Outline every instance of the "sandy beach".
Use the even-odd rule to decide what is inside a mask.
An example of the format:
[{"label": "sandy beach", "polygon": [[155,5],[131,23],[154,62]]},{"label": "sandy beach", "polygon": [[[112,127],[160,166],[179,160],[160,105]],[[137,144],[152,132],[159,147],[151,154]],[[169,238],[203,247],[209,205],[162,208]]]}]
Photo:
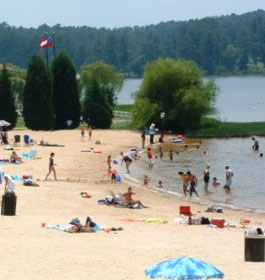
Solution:
[{"label": "sandy beach", "polygon": [[[205,206],[185,201],[175,197],[153,192],[143,187],[134,187],[136,197],[151,208],[138,210],[99,205],[97,201],[107,196],[109,191],[122,192],[126,191],[128,184],[112,184],[108,181],[106,160],[109,153],[114,159],[121,151],[126,152],[133,145],[140,145],[140,134],[131,131],[97,130],[93,131],[92,141],[81,142],[80,130],[47,132],[9,131],[10,140],[16,134],[28,134],[39,143],[42,139],[51,143],[62,144],[66,147],[50,147],[34,146],[38,151],[38,159],[26,160],[21,165],[1,165],[4,172],[14,175],[33,175],[35,180],[40,179],[40,187],[26,187],[20,182],[16,183],[17,205],[16,216],[1,216],[0,238],[0,246],[2,254],[0,279],[23,279],[27,280],[50,279],[58,280],[79,279],[96,279],[137,280],[146,279],[144,271],[149,266],[171,258],[186,256],[200,258],[214,265],[223,271],[227,280],[264,279],[265,263],[244,262],[244,231],[239,222],[242,217],[262,223],[262,229],[265,225],[265,214],[247,213],[225,209],[223,214],[205,213]],[[123,227],[123,231],[109,233],[102,231],[95,233],[68,233],[41,227],[41,223],[52,224],[66,224],[73,218],[78,217],[83,223],[88,215],[102,227]],[[234,228],[215,229],[200,225],[179,224],[173,221],[179,217],[179,205],[190,205],[193,213],[198,216],[221,217],[237,226]],[[48,170],[48,159],[51,152],[55,152],[55,159],[58,181],[54,181],[53,176],[47,181],[43,181]],[[168,224],[149,224],[141,222],[125,222],[120,219],[131,219],[160,218],[168,220]],[[33,148],[22,146],[16,147],[18,154],[29,151]],[[1,147],[0,158],[9,158],[11,151],[6,151]],[[87,153],[80,150],[93,148],[103,153]],[[80,191],[88,192],[93,198],[81,198]],[[102,145],[95,145],[95,140],[100,140]],[[0,191],[4,193],[3,183]]]}]

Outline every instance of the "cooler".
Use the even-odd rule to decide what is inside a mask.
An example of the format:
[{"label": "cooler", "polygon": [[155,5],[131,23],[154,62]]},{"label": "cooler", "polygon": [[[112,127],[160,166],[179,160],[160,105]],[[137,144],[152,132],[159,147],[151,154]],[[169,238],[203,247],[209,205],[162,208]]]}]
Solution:
[{"label": "cooler", "polygon": [[224,226],[225,220],[220,218],[215,218],[211,219],[211,224],[214,225],[215,225],[219,228],[224,228]]}]

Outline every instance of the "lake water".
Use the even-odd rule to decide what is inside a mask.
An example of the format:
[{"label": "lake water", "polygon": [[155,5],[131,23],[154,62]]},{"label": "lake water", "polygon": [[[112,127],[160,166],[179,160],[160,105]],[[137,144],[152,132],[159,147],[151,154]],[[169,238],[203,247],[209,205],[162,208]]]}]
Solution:
[{"label": "lake water", "polygon": [[[154,168],[149,170],[147,160],[145,156],[143,160],[138,161],[132,164],[131,173],[133,177],[142,183],[144,175],[148,175],[151,178],[153,187],[157,186],[160,179],[163,183],[164,189],[173,194],[183,196],[182,183],[177,172],[191,170],[191,172],[197,176],[199,182],[197,188],[200,198],[198,199],[193,195],[192,200],[203,203],[212,204],[217,204],[251,210],[265,212],[265,189],[264,180],[265,158],[259,158],[259,153],[252,150],[252,141],[248,138],[233,138],[231,139],[204,139],[199,149],[194,148],[184,149],[177,156],[174,152],[174,161],[169,161],[169,152],[164,152],[164,156],[161,160],[159,157],[155,160]],[[206,163],[211,165],[210,171],[211,183],[213,177],[217,177],[221,185],[215,188],[209,183],[209,188],[210,194],[206,194],[204,190],[203,173]],[[225,168],[226,164],[230,166],[234,173],[232,187],[231,193],[226,193],[223,188],[225,181]],[[265,138],[259,138],[261,149],[265,155]],[[203,155],[203,151],[207,151],[207,155]]]},{"label": "lake water", "polygon": [[[220,89],[220,92],[217,98],[216,104],[217,112],[217,118],[223,121],[244,122],[261,121],[265,121],[265,77],[245,76],[247,77],[226,77],[216,78],[216,82]],[[119,94],[118,101],[119,104],[133,104],[134,100],[131,94],[138,90],[142,81],[141,79],[126,79],[123,88]]]},{"label": "lake water", "polygon": [[[191,149],[181,152],[178,156],[174,155],[174,161],[170,163],[169,156],[166,152],[164,158],[156,160],[154,169],[150,171],[146,159],[138,162],[132,165],[132,176],[142,183],[143,176],[148,175],[152,180],[152,186],[157,185],[159,180],[163,181],[164,188],[166,191],[176,195],[183,196],[182,191],[182,184],[177,173],[181,170],[185,171],[190,170],[198,177],[199,181],[197,190],[200,196],[199,200],[193,196],[194,201],[210,204],[217,204],[265,212],[265,187],[264,180],[265,158],[260,158],[258,153],[252,150],[252,141],[248,138],[234,138],[230,139],[214,139],[204,140],[199,150]],[[216,82],[220,88],[220,92],[216,103],[216,107],[218,111],[217,118],[226,121],[242,122],[261,121],[265,121],[265,77],[228,77],[224,78],[216,78]],[[133,104],[133,99],[131,94],[139,89],[141,82],[140,78],[139,79],[126,80],[122,91],[119,96],[119,104]],[[203,188],[203,169],[208,162],[211,166],[211,179],[216,176],[221,183],[221,186],[216,188],[210,186],[210,194],[206,195]],[[223,187],[225,180],[225,166],[230,165],[234,173],[232,191],[228,194],[224,192]],[[259,138],[260,146],[260,152],[265,153],[265,138]],[[207,151],[207,155],[203,156],[203,151]]]}]

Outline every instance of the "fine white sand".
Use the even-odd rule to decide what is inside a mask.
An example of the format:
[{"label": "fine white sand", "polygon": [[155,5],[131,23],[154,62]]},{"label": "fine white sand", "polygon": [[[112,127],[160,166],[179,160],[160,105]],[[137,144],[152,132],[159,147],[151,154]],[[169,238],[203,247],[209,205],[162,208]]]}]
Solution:
[{"label": "fine white sand", "polygon": [[[244,229],[240,228],[239,220],[242,217],[265,224],[265,214],[260,214],[239,212],[225,209],[224,214],[204,213],[205,206],[184,202],[176,198],[152,192],[148,189],[134,187],[136,198],[141,200],[151,208],[139,210],[124,209],[98,205],[97,200],[105,197],[111,188],[116,192],[124,192],[128,186],[124,184],[110,184],[107,178],[107,167],[106,160],[109,153],[114,158],[122,151],[126,152],[132,144],[140,144],[140,135],[130,131],[99,130],[93,131],[93,137],[92,141],[81,142],[79,130],[49,132],[13,131],[8,134],[11,139],[16,134],[28,134],[39,142],[42,138],[51,143],[64,144],[65,148],[35,146],[38,150],[40,159],[26,160],[24,164],[18,165],[1,165],[4,171],[13,175],[33,175],[35,179],[40,178],[40,187],[26,187],[20,182],[16,184],[17,204],[17,211],[16,216],[0,216],[1,279],[23,279],[27,280],[50,279],[58,280],[76,279],[80,280],[95,279],[136,280],[147,279],[143,271],[149,266],[171,258],[182,256],[187,256],[200,258],[216,266],[225,273],[225,279],[231,280],[242,279],[253,279],[260,280],[264,279],[265,263],[244,262]],[[67,224],[72,218],[79,217],[83,223],[89,215],[94,221],[103,226],[123,227],[125,231],[117,232],[77,233],[73,234],[42,228],[40,223],[53,224]],[[186,225],[174,223],[174,219],[179,216],[179,205],[190,205],[193,213],[210,217],[221,216],[238,227],[234,228],[215,229],[200,225]],[[43,182],[48,168],[48,160],[50,152],[55,152],[55,158],[57,173],[59,181],[55,182],[52,177],[49,181]],[[136,219],[153,218],[161,218],[169,220],[168,224],[146,224],[142,222],[122,222],[124,218]],[[92,147],[103,152],[101,154],[91,153],[83,153],[79,151]],[[18,154],[32,150],[22,145],[16,148]],[[4,151],[1,147],[0,158],[9,158],[11,151]],[[80,191],[87,191],[93,198],[81,198]],[[99,145],[94,144],[97,139],[103,143]],[[3,194],[3,185],[0,185]]]}]

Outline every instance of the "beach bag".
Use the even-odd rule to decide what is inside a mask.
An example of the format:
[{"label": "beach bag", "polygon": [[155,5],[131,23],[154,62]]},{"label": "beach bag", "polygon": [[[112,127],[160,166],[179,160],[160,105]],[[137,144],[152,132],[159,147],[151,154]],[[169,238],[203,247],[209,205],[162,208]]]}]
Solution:
[{"label": "beach bag", "polygon": [[201,224],[204,225],[209,225],[210,223],[210,222],[209,218],[205,217],[202,217],[201,220]]}]

